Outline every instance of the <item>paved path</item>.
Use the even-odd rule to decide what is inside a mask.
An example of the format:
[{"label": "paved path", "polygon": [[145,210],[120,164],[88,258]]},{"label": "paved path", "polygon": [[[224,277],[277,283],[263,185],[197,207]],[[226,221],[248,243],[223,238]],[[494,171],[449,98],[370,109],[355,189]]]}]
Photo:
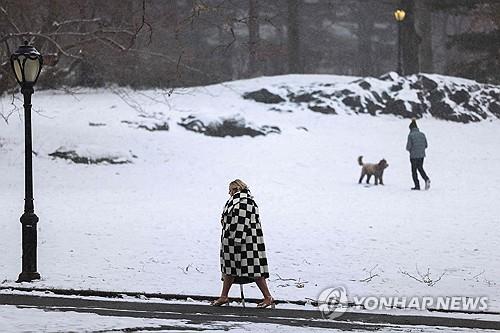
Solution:
[{"label": "paved path", "polygon": [[334,320],[323,320],[320,311],[287,309],[258,309],[253,306],[244,308],[240,306],[233,306],[213,307],[206,305],[184,303],[174,303],[140,302],[116,300],[102,300],[62,297],[8,294],[0,294],[0,304],[24,307],[35,307],[50,311],[72,311],[86,313],[95,313],[101,315],[147,318],[172,319],[182,319],[194,324],[208,324],[212,322],[219,321],[267,323],[293,326],[325,328],[348,330],[358,329],[367,330],[378,330],[389,325],[417,325],[470,328],[478,328],[500,330],[500,321],[493,321],[425,316],[376,314],[348,312]]}]

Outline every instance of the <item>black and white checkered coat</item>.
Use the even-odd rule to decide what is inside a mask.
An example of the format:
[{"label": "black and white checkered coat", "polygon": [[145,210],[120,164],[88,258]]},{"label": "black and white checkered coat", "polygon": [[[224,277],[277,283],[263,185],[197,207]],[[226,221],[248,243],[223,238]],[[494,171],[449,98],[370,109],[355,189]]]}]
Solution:
[{"label": "black and white checkered coat", "polygon": [[252,279],[258,277],[269,277],[268,267],[262,230],[260,223],[258,207],[251,194],[247,189],[236,193],[227,201],[222,214],[222,228],[220,258],[220,262],[222,274],[243,278]]}]

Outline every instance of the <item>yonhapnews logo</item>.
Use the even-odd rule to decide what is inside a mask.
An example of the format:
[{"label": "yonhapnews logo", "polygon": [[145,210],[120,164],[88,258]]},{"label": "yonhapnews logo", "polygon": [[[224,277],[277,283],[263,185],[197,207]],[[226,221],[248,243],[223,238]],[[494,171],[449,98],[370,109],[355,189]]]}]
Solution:
[{"label": "yonhapnews logo", "polygon": [[339,317],[347,311],[348,305],[348,301],[347,292],[346,288],[340,286],[338,287],[328,288],[322,291],[318,298],[318,308],[322,314],[323,318],[332,319]]},{"label": "yonhapnews logo", "polygon": [[353,296],[349,303],[346,287],[334,287],[323,290],[318,297],[318,307],[324,319],[334,319],[339,317],[349,310],[349,306],[359,308],[366,310],[387,310],[397,308],[424,310],[428,309],[449,311],[467,311],[482,312],[488,310],[488,297],[484,296],[475,296],[471,297],[467,296],[413,296],[409,297],[403,296]]}]

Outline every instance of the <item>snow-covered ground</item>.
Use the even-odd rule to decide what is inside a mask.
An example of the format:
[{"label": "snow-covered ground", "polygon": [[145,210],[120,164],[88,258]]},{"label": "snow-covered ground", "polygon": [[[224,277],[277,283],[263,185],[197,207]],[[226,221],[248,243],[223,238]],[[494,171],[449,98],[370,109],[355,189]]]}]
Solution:
[{"label": "snow-covered ground", "polygon": [[[39,228],[38,268],[43,280],[23,286],[217,295],[220,289],[219,255],[220,213],[226,200],[228,182],[239,177],[249,184],[260,209],[271,274],[269,285],[276,299],[314,299],[327,287],[345,286],[350,295],[489,296],[490,310],[500,310],[499,266],[500,230],[497,201],[500,196],[500,130],[500,122],[494,119],[464,125],[425,117],[417,122],[430,141],[425,166],[432,180],[431,191],[410,192],[412,184],[408,157],[405,146],[409,120],[387,115],[380,116],[316,113],[293,104],[282,106],[293,112],[273,112],[268,105],[241,98],[246,92],[283,85],[307,86],[312,83],[347,82],[349,77],[304,75],[262,78],[204,87],[176,90],[170,97],[161,91],[81,90],[73,94],[51,91],[36,91],[33,97],[33,129],[35,210],[40,219]],[[19,218],[22,213],[24,193],[24,134],[21,112],[12,114],[8,124],[0,123],[0,286],[12,285],[20,272],[21,230]],[[237,115],[257,125],[279,126],[281,133],[255,137],[216,138],[189,131],[176,123],[193,114],[204,120]],[[356,160],[362,154],[366,163],[386,158],[390,164],[384,176],[385,186],[367,187],[357,184],[360,168]],[[61,147],[71,147],[82,154],[101,157],[106,155],[131,160],[128,164],[77,164],[48,156]],[[431,279],[442,277],[433,287],[417,281],[402,272],[419,278],[417,270],[424,274],[429,270]],[[170,131],[149,131],[136,125],[168,121]],[[6,115],[12,108],[10,95],[0,99],[0,112]],[[260,297],[257,287],[247,287],[247,297]],[[238,289],[233,287],[232,294],[238,296]]]}]

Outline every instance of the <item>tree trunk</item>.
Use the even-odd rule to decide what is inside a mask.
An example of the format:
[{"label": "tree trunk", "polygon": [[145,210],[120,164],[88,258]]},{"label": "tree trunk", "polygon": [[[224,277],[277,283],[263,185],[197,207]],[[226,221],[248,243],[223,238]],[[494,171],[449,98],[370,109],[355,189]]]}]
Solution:
[{"label": "tree trunk", "polygon": [[303,73],[303,65],[301,61],[300,44],[300,33],[299,10],[299,0],[287,0],[288,7],[287,26],[288,57],[288,69],[289,73]]},{"label": "tree trunk", "polygon": [[373,51],[372,44],[372,36],[374,24],[374,16],[372,11],[372,7],[371,3],[365,3],[363,2],[358,5],[359,10],[358,21],[358,29],[357,33],[358,39],[358,65],[359,75],[364,76],[373,75],[373,64],[372,55]]},{"label": "tree trunk", "polygon": [[[184,61],[189,63],[196,68],[203,68],[204,63],[205,59],[204,51],[202,43],[202,35],[201,37],[202,28],[199,23],[200,19],[198,16],[197,6],[198,2],[195,0],[188,0],[187,2],[189,13],[187,13],[189,18],[188,22],[189,26],[186,30],[182,37],[184,46],[184,50],[186,51],[187,55]],[[196,82],[197,78],[195,73],[190,73],[184,77],[193,82]]]},{"label": "tree trunk", "polygon": [[167,3],[166,1],[167,9],[167,16],[169,23],[169,25],[171,25],[173,29],[172,30],[176,32],[177,32],[178,23],[179,19],[178,14],[178,8],[177,1],[168,1]]},{"label": "tree trunk", "polygon": [[429,7],[429,0],[425,0],[423,1],[417,2],[417,13],[418,30],[422,39],[419,46],[420,68],[422,72],[430,73],[434,72],[433,63],[432,33],[432,13]]},{"label": "tree trunk", "polygon": [[443,17],[441,21],[442,22],[441,33],[441,47],[443,56],[441,62],[440,61],[441,65],[440,73],[446,73],[447,69],[449,66],[449,52],[447,44],[448,38],[448,27],[450,15],[447,13],[443,13]]},{"label": "tree trunk", "polygon": [[402,8],[406,13],[406,17],[402,23],[401,32],[402,64],[403,70],[403,75],[407,75],[414,74],[419,72],[419,51],[420,38],[415,29],[415,7],[414,0],[402,0]]},{"label": "tree trunk", "polygon": [[248,45],[249,49],[249,56],[248,73],[250,77],[260,74],[260,70],[258,61],[259,39],[259,17],[258,0],[249,0],[248,26],[249,34],[249,41]]}]

